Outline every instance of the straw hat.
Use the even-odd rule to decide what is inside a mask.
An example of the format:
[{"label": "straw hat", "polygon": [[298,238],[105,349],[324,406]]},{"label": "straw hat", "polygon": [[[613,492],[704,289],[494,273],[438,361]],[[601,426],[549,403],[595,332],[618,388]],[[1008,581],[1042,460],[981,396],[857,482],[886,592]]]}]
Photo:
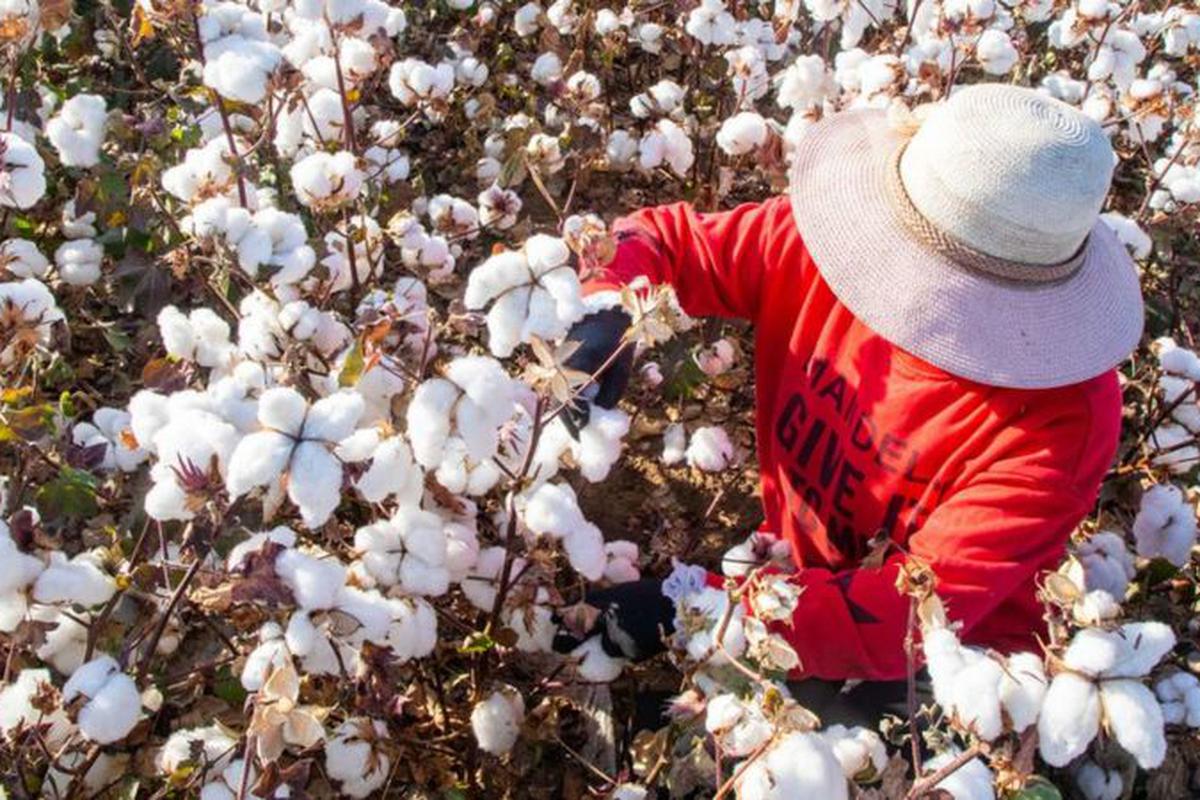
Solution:
[{"label": "straw hat", "polygon": [[948,101],[924,108],[923,118],[906,126],[882,110],[857,110],[834,115],[814,125],[797,145],[790,190],[795,219],[808,251],[831,289],[856,317],[888,341],[954,375],[989,385],[1019,388],[1046,388],[1084,381],[1114,368],[1134,349],[1142,332],[1143,310],[1137,274],[1128,252],[1098,215],[1109,188],[1114,158],[1108,139],[1095,122],[1064,103],[1031,90],[1000,84],[981,84],[958,90]]}]

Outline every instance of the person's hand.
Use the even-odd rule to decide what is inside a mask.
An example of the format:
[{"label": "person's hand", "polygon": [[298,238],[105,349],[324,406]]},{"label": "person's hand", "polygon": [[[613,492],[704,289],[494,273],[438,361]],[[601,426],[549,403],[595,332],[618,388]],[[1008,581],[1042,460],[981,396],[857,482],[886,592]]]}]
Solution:
[{"label": "person's hand", "polygon": [[[566,341],[576,343],[577,347],[565,361],[563,366],[591,375],[598,373],[594,384],[595,392],[590,401],[602,408],[613,408],[624,392],[629,380],[633,364],[634,348],[624,342],[624,336],[631,323],[631,317],[620,308],[612,307],[590,313],[574,325],[567,334]],[[573,436],[578,438],[578,431],[587,425],[590,415],[590,404],[582,398],[564,412],[563,419]],[[622,352],[613,359],[613,354],[624,345]]]},{"label": "person's hand", "polygon": [[558,627],[552,646],[556,652],[569,653],[592,636],[599,636],[604,651],[611,657],[640,661],[665,651],[664,637],[674,631],[675,607],[671,600],[662,594],[662,580],[644,579],[615,585],[605,589],[589,591],[583,602],[560,611],[554,618]]}]

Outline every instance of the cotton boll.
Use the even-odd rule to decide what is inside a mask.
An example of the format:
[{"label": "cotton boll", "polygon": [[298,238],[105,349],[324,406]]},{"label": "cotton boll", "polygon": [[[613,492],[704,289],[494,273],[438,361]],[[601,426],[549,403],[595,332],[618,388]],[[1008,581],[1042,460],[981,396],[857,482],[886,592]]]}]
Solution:
[{"label": "cotton boll", "polygon": [[886,748],[881,738],[876,732],[857,726],[849,728],[836,723],[821,731],[821,735],[825,738],[842,767],[843,773],[848,780],[869,782],[876,779],[883,771],[887,765],[888,760]]},{"label": "cotton boll", "polygon": [[975,733],[981,740],[990,741],[1002,734],[1004,726],[999,693],[1003,671],[1001,665],[992,658],[973,653],[976,657],[967,659],[967,663],[954,677],[949,693],[950,709],[959,724]]},{"label": "cotton boll", "polygon": [[725,120],[717,134],[716,139],[718,145],[727,155],[738,156],[754,151],[766,141],[767,133],[767,124],[760,114],[752,112],[741,112]]},{"label": "cotton boll", "polygon": [[1200,727],[1200,680],[1194,675],[1184,672],[1177,672],[1159,681],[1155,686],[1155,693],[1161,705],[1164,721],[1169,724],[1184,725],[1193,728]]},{"label": "cotton boll", "polygon": [[1139,260],[1147,258],[1152,247],[1152,240],[1136,221],[1130,219],[1116,212],[1107,212],[1100,215],[1101,219],[1115,232],[1122,243],[1127,247],[1134,258]]},{"label": "cotton boll", "polygon": [[1017,62],[1019,55],[1008,34],[992,27],[982,33],[976,43],[976,56],[984,70],[991,75],[1001,76],[1009,73]]},{"label": "cotton boll", "polygon": [[247,657],[240,677],[241,685],[248,691],[257,691],[262,688],[270,674],[276,669],[285,665],[291,665],[291,655],[284,637],[283,629],[275,622],[268,622],[259,629],[259,643]]},{"label": "cotton boll", "polygon": [[33,587],[32,596],[37,602],[45,604],[70,603],[86,607],[96,606],[107,602],[116,591],[115,581],[102,568],[99,557],[89,552],[82,553],[69,560],[60,550],[50,553],[50,561],[47,567],[39,576]]},{"label": "cotton boll", "polygon": [[1120,771],[1110,771],[1103,768],[1090,759],[1085,759],[1078,763],[1074,773],[1074,777],[1076,785],[1085,800],[1119,800],[1124,794],[1124,785]]},{"label": "cotton boll", "polygon": [[78,713],[79,730],[85,737],[100,744],[108,744],[121,740],[134,728],[141,713],[140,695],[132,678],[122,672],[114,659],[104,654],[79,667],[63,687],[63,701],[69,703],[80,696],[87,700]]},{"label": "cotton boll", "polygon": [[345,567],[334,558],[318,558],[300,551],[289,549],[279,554],[275,563],[276,574],[286,583],[293,592],[297,605],[304,610],[328,609],[334,606],[338,592],[346,582]]},{"label": "cotton boll", "polygon": [[[986,765],[976,757],[938,783],[937,788],[947,793],[955,800],[995,800],[994,777]],[[924,766],[927,772],[931,774],[955,759],[958,755],[957,751],[950,750],[926,762]]]},{"label": "cotton boll", "polygon": [[187,764],[206,767],[215,772],[223,771],[237,751],[237,741],[218,725],[176,730],[170,735],[158,754],[157,765],[160,772],[166,775],[172,774]]},{"label": "cotton boll", "polygon": [[686,431],[682,423],[672,423],[665,429],[663,437],[663,449],[662,460],[664,464],[671,465],[677,464],[684,460],[687,448]]},{"label": "cotton boll", "polygon": [[476,704],[471,714],[471,726],[479,747],[486,752],[498,756],[507,754],[513,747],[519,735],[525,712],[524,701],[520,693],[511,687],[505,686],[489,695],[486,699]]},{"label": "cotton boll", "polygon": [[736,36],[736,21],[720,0],[702,0],[699,6],[691,11],[685,23],[685,30],[703,45],[720,46],[733,44]]},{"label": "cotton boll", "polygon": [[1009,720],[1009,728],[1020,734],[1036,722],[1042,707],[1049,681],[1046,677],[1042,659],[1033,653],[1016,653],[1009,657],[1000,681],[999,690],[999,698]]},{"label": "cotton boll", "polygon": [[609,683],[617,679],[627,663],[626,659],[610,656],[604,649],[599,636],[594,636],[585,640],[571,652],[570,656],[578,662],[577,670],[580,678],[584,681],[592,683]]},{"label": "cotton boll", "polygon": [[756,702],[745,702],[733,694],[720,694],[708,701],[705,711],[705,730],[713,735],[717,743],[728,756],[735,758],[746,757],[770,738],[773,732],[771,725]]},{"label": "cotton boll", "polygon": [[1163,557],[1176,566],[1184,566],[1190,559],[1190,552],[1196,540],[1197,531],[1196,512],[1178,487],[1170,484],[1161,484],[1151,488],[1143,495],[1138,513],[1133,526],[1133,534],[1137,543],[1138,555],[1145,558]]},{"label": "cotton boll", "polygon": [[694,161],[694,153],[692,141],[689,135],[674,122],[668,119],[660,119],[654,128],[643,137],[639,145],[640,162],[643,169],[650,170],[665,163],[680,177],[686,177]]},{"label": "cotton boll", "polygon": [[827,800],[846,800],[848,793],[847,783],[840,763],[827,743],[819,734],[794,732],[782,737],[763,755],[743,768],[736,782],[737,796],[742,800],[790,800],[794,798],[823,798]]},{"label": "cotton boll", "polygon": [[65,283],[75,286],[89,286],[100,278],[103,249],[94,239],[79,239],[65,242],[56,249],[54,259],[60,276]]},{"label": "cotton boll", "polygon": [[1129,583],[1136,573],[1133,557],[1125,543],[1124,536],[1110,531],[1100,531],[1090,537],[1079,545],[1076,550],[1076,556],[1083,568],[1086,587],[1088,591],[1098,590],[1107,592],[1118,601],[1124,599]]},{"label": "cotton boll", "polygon": [[688,465],[707,472],[717,472],[723,470],[729,466],[734,454],[732,443],[724,429],[718,426],[705,426],[694,431],[686,451]]},{"label": "cotton boll", "polygon": [[364,175],[357,166],[355,156],[346,150],[331,154],[318,150],[291,166],[290,176],[300,202],[315,210],[327,210],[336,208],[357,197],[363,187]]},{"label": "cotton boll", "polygon": [[44,195],[46,188],[43,160],[32,145],[14,133],[2,132],[0,136],[0,206],[22,209],[26,209],[32,206]]},{"label": "cotton boll", "polygon": [[34,698],[46,687],[53,687],[49,671],[44,669],[22,669],[12,682],[0,688],[0,732],[7,734],[11,737],[19,728],[42,724],[46,726],[45,741],[52,747],[60,746],[72,732],[73,727],[61,707],[46,714],[33,706]]},{"label": "cotton boll", "polygon": [[1130,680],[1113,680],[1100,683],[1100,693],[1107,727],[1122,747],[1133,756],[1143,769],[1154,769],[1161,765],[1166,755],[1166,741],[1164,735],[1164,722],[1161,708],[1153,693],[1138,681]]},{"label": "cotton boll", "polygon": [[543,13],[542,7],[537,2],[527,2],[515,11],[513,18],[513,27],[518,36],[523,38],[530,36],[537,31],[540,25],[540,19]]},{"label": "cotton boll", "polygon": [[1071,673],[1061,673],[1053,679],[1048,689],[1038,721],[1039,754],[1049,765],[1063,767],[1084,752],[1099,732],[1101,709],[1100,692],[1091,681]]},{"label": "cotton boll", "polygon": [[363,798],[382,787],[390,773],[391,761],[386,751],[376,745],[388,739],[386,726],[380,721],[361,717],[346,720],[334,732],[334,736],[325,742],[325,759],[326,771],[331,779],[339,783],[344,794],[354,798]]},{"label": "cotton boll", "polygon": [[70,167],[93,167],[99,162],[100,147],[104,137],[107,112],[105,100],[100,95],[80,94],[67,100],[56,115],[47,122],[45,130],[47,137],[55,148],[63,165]]},{"label": "cotton boll", "polygon": [[32,616],[40,622],[54,625],[45,632],[45,639],[36,651],[37,657],[60,673],[69,676],[83,663],[87,647],[88,627],[81,623],[76,615],[63,612],[54,607],[38,606],[33,609]]},{"label": "cotton boll", "polygon": [[36,581],[44,568],[43,562],[34,556],[21,552],[14,541],[8,536],[6,530],[0,530],[0,631],[7,632],[13,631],[25,617],[27,606],[26,589]]},{"label": "cotton boll", "polygon": [[4,269],[17,278],[31,278],[44,279],[49,269],[49,262],[33,242],[24,239],[16,238],[5,241],[0,247],[0,269]]},{"label": "cotton boll", "polygon": [[[499,581],[505,558],[505,551],[503,547],[494,546],[482,549],[471,572],[460,582],[463,593],[470,602],[479,609],[490,612],[494,603]],[[519,574],[524,569],[525,559],[515,558],[511,570],[511,575]]]},{"label": "cotton boll", "polygon": [[1076,601],[1071,608],[1072,616],[1079,625],[1098,625],[1119,616],[1121,610],[1119,604],[1108,591],[1096,590],[1087,593]]}]

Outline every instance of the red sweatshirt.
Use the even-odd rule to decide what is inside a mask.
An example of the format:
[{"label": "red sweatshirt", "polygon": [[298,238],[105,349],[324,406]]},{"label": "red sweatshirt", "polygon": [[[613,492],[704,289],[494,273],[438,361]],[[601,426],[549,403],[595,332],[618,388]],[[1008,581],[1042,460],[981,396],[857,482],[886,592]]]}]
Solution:
[{"label": "red sweatshirt", "polygon": [[618,256],[588,291],[618,286],[644,274],[654,283],[670,283],[689,315],[747,318],[756,325],[757,439],[765,530],[781,534],[790,543],[802,592],[793,626],[782,630],[801,657],[803,676],[889,680],[905,676],[904,640],[908,601],[894,587],[904,556],[894,549],[881,568],[859,568],[870,541],[881,530],[934,570],[951,618],[961,622],[965,641],[1006,651],[1033,648],[1044,626],[1034,578],[1059,564],[1071,531],[1091,509],[1118,442],[1122,400],[1115,370],[1075,386],[1041,390],[1000,389],[955,377],[884,340],[855,318],[827,287],[799,235],[787,197],[719,213],[698,215],[687,203],[647,209],[617,222]]}]

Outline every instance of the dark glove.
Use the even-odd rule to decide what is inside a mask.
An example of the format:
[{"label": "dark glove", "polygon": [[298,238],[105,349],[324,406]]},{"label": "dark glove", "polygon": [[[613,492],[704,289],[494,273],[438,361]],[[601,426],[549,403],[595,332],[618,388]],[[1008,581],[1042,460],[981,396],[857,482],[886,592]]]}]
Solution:
[{"label": "dark glove", "polygon": [[[631,323],[631,318],[624,310],[613,307],[590,313],[574,325],[567,334],[566,341],[578,343],[578,347],[564,362],[565,366],[591,375],[598,372],[622,343],[624,335]],[[597,390],[591,401],[602,408],[613,408],[624,392],[632,371],[634,352],[632,345],[626,345],[620,355],[597,376],[595,384]],[[578,431],[587,425],[590,415],[590,404],[581,398],[563,414],[564,421],[572,434],[578,438]]]},{"label": "dark glove", "polygon": [[[555,621],[558,627],[552,646],[556,652],[568,653],[593,636],[599,635],[603,649],[609,656],[641,661],[665,651],[663,637],[674,632],[675,608],[673,602],[662,594],[662,580],[644,579],[589,592],[582,603],[600,611],[591,624],[581,631],[578,624],[570,624],[561,616],[556,614]],[[577,623],[583,616],[579,613],[573,613],[571,622]]]}]

